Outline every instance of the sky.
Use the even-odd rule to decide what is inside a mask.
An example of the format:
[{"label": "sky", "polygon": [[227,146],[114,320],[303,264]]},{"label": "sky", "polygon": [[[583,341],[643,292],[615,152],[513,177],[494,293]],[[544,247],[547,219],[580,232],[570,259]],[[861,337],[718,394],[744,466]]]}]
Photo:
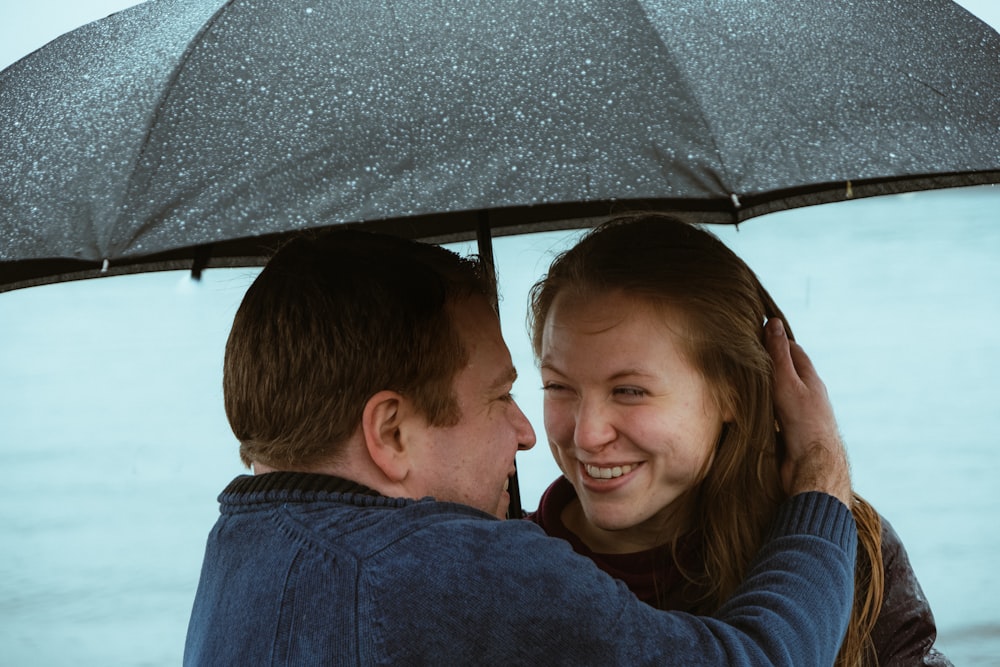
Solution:
[{"label": "sky", "polygon": [[[33,0],[29,3],[22,0],[0,0],[0,69],[6,66],[62,34],[84,24],[138,3],[131,0]],[[960,0],[959,4],[996,29],[1000,30],[1000,2],[996,0]]]}]

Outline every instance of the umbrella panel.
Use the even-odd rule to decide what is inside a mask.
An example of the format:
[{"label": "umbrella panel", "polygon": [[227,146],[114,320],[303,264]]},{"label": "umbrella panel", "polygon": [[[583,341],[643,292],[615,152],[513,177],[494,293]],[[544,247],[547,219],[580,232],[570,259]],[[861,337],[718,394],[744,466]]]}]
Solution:
[{"label": "umbrella panel", "polygon": [[651,1],[414,3],[151,0],[63,37],[0,73],[0,289],[136,271],[258,264],[282,239],[304,231],[351,224],[432,241],[469,238],[485,210],[497,235],[589,225],[614,213],[638,208],[679,212],[703,222],[738,222],[775,210],[877,194],[1000,181],[1000,36],[953,3],[943,0],[836,2]]}]

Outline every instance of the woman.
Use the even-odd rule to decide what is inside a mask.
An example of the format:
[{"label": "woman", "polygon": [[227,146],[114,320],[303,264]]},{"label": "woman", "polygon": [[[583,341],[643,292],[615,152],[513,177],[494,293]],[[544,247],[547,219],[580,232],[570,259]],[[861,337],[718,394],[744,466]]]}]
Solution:
[{"label": "woman", "polygon": [[[723,604],[741,580],[783,496],[779,470],[781,435],[773,408],[771,361],[763,345],[764,320],[784,317],[752,271],[716,237],[701,229],[658,214],[623,217],[596,229],[553,263],[547,276],[532,290],[531,326],[534,351],[540,362],[545,397],[545,426],[552,451],[564,475],[547,490],[533,519],[552,535],[562,537],[612,575],[622,579],[642,600],[661,608],[709,614]],[[855,494],[853,509],[860,535],[854,610],[837,665],[951,665],[933,646],[937,628],[897,535],[866,501]]]}]

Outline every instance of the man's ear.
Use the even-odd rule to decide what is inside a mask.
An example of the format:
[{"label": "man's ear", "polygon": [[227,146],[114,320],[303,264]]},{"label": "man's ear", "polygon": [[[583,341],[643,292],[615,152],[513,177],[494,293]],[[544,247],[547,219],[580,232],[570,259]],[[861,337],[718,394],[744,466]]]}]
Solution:
[{"label": "man's ear", "polygon": [[401,436],[401,427],[409,408],[407,400],[397,392],[389,390],[383,390],[370,397],[363,408],[362,426],[365,445],[372,460],[389,481],[396,483],[401,482],[407,475],[409,468],[408,453]]}]

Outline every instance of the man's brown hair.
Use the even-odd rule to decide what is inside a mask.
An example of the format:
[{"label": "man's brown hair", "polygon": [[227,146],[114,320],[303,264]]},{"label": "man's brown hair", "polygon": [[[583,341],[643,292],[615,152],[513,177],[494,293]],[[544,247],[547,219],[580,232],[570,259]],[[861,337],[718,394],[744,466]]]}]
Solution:
[{"label": "man's brown hair", "polygon": [[354,231],[335,231],[317,237],[294,239],[278,251],[249,288],[236,315],[226,347],[223,382],[226,413],[240,445],[240,456],[246,466],[255,461],[277,469],[300,469],[336,459],[340,445],[358,429],[366,400],[379,391],[390,389],[410,398],[432,425],[454,425],[460,416],[452,389],[453,378],[468,358],[446,306],[460,298],[487,294],[490,286],[477,260],[463,258],[443,248],[399,238]]}]

